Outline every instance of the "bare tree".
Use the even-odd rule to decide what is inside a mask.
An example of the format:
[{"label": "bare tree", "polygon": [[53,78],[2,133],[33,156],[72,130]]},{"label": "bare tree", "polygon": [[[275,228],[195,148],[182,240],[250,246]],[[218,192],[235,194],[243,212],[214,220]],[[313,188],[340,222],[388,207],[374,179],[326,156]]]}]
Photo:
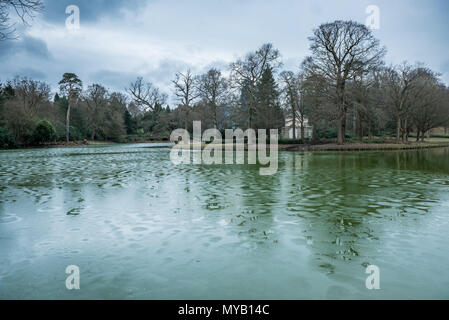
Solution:
[{"label": "bare tree", "polygon": [[312,126],[312,140],[317,140],[317,130],[320,123],[325,124],[323,128],[328,129],[328,123],[336,121],[338,118],[338,112],[336,112],[335,103],[335,89],[332,85],[331,81],[316,68],[313,63],[311,57],[307,57],[302,63],[301,68],[301,72],[303,76],[302,91],[304,103],[307,107],[308,112],[309,122]]},{"label": "bare tree", "polygon": [[417,83],[419,76],[418,67],[414,67],[405,62],[396,67],[390,67],[383,70],[383,88],[386,95],[386,105],[393,113],[393,115],[396,119],[396,137],[397,143],[401,142],[401,136],[404,143],[406,138],[405,134],[409,127],[408,120],[408,112],[411,106],[410,95]]},{"label": "bare tree", "polygon": [[191,107],[193,103],[201,94],[197,91],[197,84],[196,79],[193,75],[190,70],[185,73],[178,72],[175,76],[175,80],[171,81],[174,85],[175,89],[175,96],[178,98],[179,102],[182,106]]},{"label": "bare tree", "polygon": [[145,83],[142,77],[138,77],[136,81],[130,84],[129,88],[126,89],[131,96],[135,104],[141,108],[145,112],[150,111],[154,111],[157,105],[161,105],[167,102],[167,96],[165,93],[161,93],[159,89],[150,82]]},{"label": "bare tree", "polygon": [[285,98],[285,103],[287,111],[290,115],[292,121],[293,139],[296,139],[296,121],[297,119],[301,101],[300,92],[300,84],[296,75],[291,71],[283,71],[280,75],[281,80],[283,84],[282,92]]},{"label": "bare tree", "polygon": [[197,78],[195,78],[189,69],[184,73],[178,72],[172,82],[174,84],[175,90],[174,92],[180,104],[181,109],[184,111],[184,121],[185,129],[189,128],[188,127],[188,121],[193,103],[200,96],[200,92],[197,89]]},{"label": "bare tree", "polygon": [[51,104],[49,101],[51,91],[49,85],[44,82],[34,80],[24,77],[17,77],[13,80],[8,82],[7,86],[5,86],[0,94],[0,100],[3,100],[4,105],[0,102],[0,126],[4,126],[10,129],[12,134],[18,143],[27,144],[31,142],[30,138],[36,123],[36,119],[46,117],[51,113]]},{"label": "bare tree", "polygon": [[28,24],[28,20],[33,18],[35,13],[42,10],[44,6],[42,0],[0,0],[0,41],[10,39],[17,39],[17,36],[15,34],[15,24],[10,22],[10,13],[14,12],[24,24]]},{"label": "bare tree", "polygon": [[36,81],[25,77],[21,78],[16,77],[10,84],[14,89],[16,99],[20,102],[24,111],[28,117],[34,117],[38,113],[38,109],[41,105],[43,103],[49,100],[51,90],[48,84],[44,82]]},{"label": "bare tree", "polygon": [[415,82],[413,89],[410,94],[410,101],[411,105],[409,109],[410,117],[417,130],[417,141],[424,140],[425,134],[429,132],[432,129],[445,125],[449,120],[448,89],[440,82],[439,75],[427,68],[421,67],[415,71],[418,75],[414,82]]},{"label": "bare tree", "polygon": [[119,111],[124,112],[127,110],[128,101],[128,97],[124,94],[119,92],[112,92],[109,98],[111,105]]},{"label": "bare tree", "polygon": [[245,89],[249,95],[248,118],[248,126],[250,129],[253,125],[254,116],[257,108],[256,87],[267,67],[271,67],[274,71],[282,65],[280,61],[279,62],[280,55],[279,51],[273,47],[272,43],[268,43],[261,46],[257,51],[249,53],[243,60],[240,59],[230,65],[231,71],[231,80],[235,87],[239,88],[240,90]]},{"label": "bare tree", "polygon": [[348,90],[348,99],[353,109],[352,116],[353,114],[353,132],[358,135],[359,140],[362,141],[366,132],[370,138],[372,135],[373,124],[377,122],[379,124],[380,122],[378,118],[381,105],[379,99],[377,87],[378,85],[378,78],[375,73],[372,72],[368,74],[361,74],[357,76],[349,83]]},{"label": "bare tree", "polygon": [[338,113],[338,143],[342,144],[345,142],[347,109],[345,98],[347,82],[359,74],[368,72],[379,67],[386,52],[385,48],[379,46],[379,42],[365,25],[352,21],[335,21],[335,22],[323,24],[314,30],[313,36],[309,38],[311,44],[310,48],[313,54],[310,60],[316,70],[320,72],[334,84],[336,95],[335,103]]},{"label": "bare tree", "polygon": [[200,76],[197,80],[197,89],[199,93],[200,97],[204,102],[211,110],[213,117],[215,128],[219,128],[219,110],[224,104],[228,96],[228,83],[219,70],[212,68],[207,73]]},{"label": "bare tree", "polygon": [[108,102],[108,93],[106,89],[102,86],[98,84],[94,84],[89,86],[85,96],[85,101],[87,105],[87,121],[91,131],[91,141],[95,140],[95,136],[97,128],[99,127],[103,120],[105,115]]}]

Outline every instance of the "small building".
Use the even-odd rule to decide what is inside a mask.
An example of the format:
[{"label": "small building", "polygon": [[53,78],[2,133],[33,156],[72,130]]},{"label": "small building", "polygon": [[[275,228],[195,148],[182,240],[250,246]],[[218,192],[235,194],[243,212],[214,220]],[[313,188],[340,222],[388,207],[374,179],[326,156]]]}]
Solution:
[{"label": "small building", "polygon": [[[301,124],[299,120],[300,119],[296,119],[295,128],[296,134],[296,138],[299,139],[306,138],[312,138],[313,128],[309,123],[308,119],[304,117],[304,133],[305,137],[301,137]],[[282,137],[288,139],[293,139],[294,136],[293,131],[293,122],[291,117],[287,117],[285,121],[285,125],[283,129],[282,130]]]}]

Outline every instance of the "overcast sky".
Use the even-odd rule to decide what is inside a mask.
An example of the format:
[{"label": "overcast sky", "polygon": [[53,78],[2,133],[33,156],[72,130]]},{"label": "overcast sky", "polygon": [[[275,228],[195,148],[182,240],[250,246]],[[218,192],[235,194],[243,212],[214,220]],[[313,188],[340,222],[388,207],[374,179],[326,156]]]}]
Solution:
[{"label": "overcast sky", "polygon": [[[230,62],[269,41],[281,51],[285,69],[297,70],[302,59],[308,54],[309,43],[307,38],[315,27],[324,22],[350,19],[365,23],[367,5],[377,5],[380,9],[380,29],[373,32],[387,48],[387,63],[413,62],[423,62],[433,69],[443,74],[442,79],[449,85],[449,44],[448,40],[449,22],[449,1],[445,0],[369,0],[328,0],[324,1],[312,0],[137,0],[45,0],[46,10],[34,19],[30,27],[19,28],[20,40],[0,42],[0,82],[21,75],[47,81],[55,90],[63,72],[75,72],[85,84],[100,83],[112,90],[122,90],[138,75],[158,85],[171,94],[170,82],[176,72],[189,68],[195,73],[204,71],[213,66],[226,70]],[[65,12],[67,5],[77,5],[80,9],[80,30],[76,32],[67,29],[65,23],[68,16]]]}]

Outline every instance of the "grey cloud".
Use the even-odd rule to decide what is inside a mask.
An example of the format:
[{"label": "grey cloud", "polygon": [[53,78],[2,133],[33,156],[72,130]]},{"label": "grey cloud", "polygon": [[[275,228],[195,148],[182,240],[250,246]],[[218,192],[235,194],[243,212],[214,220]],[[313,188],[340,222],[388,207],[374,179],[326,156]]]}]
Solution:
[{"label": "grey cloud", "polygon": [[206,72],[212,68],[214,68],[219,70],[222,72],[226,71],[229,69],[230,65],[228,62],[224,61],[214,61],[208,65],[204,68],[203,68],[202,72]]},{"label": "grey cloud", "polygon": [[442,70],[443,71],[447,73],[449,73],[449,60],[448,60],[444,62],[441,68]]},{"label": "grey cloud", "polygon": [[[23,36],[20,40],[0,41],[0,82],[4,82],[11,79],[16,76],[25,76],[39,80],[46,80],[51,71],[44,67],[52,63],[53,59],[51,54],[45,42],[39,39],[28,36]],[[39,65],[39,69],[35,67]]]},{"label": "grey cloud", "polygon": [[142,77],[145,81],[150,82],[162,88],[166,93],[170,93],[171,85],[171,80],[173,80],[176,72],[184,70],[193,67],[182,61],[166,59],[162,61],[148,72],[144,73],[122,71],[106,70],[101,70],[88,74],[87,79],[89,83],[84,83],[87,85],[96,82],[98,82],[112,90],[119,91],[124,91],[127,86],[138,77]]},{"label": "grey cloud", "polygon": [[[121,90],[139,75],[163,88],[168,94],[172,93],[172,80],[176,72],[189,68],[196,74],[204,72],[212,66],[227,71],[229,61],[220,61],[223,57],[238,58],[255,49],[263,43],[270,41],[282,52],[285,69],[297,70],[303,57],[309,54],[307,38],[320,23],[337,19],[353,19],[363,22],[366,16],[365,9],[372,1],[347,0],[344,5],[329,1],[253,0],[242,1],[232,0],[227,1],[197,0],[193,1],[155,0],[46,0],[46,9],[41,18],[56,29],[63,28],[66,17],[65,8],[69,5],[79,5],[81,12],[81,24],[87,22],[94,31],[112,33],[117,29],[119,35],[139,35],[136,41],[146,42],[145,37],[161,46],[161,53],[155,52],[151,58],[141,61],[138,54],[124,53],[104,46],[104,50],[90,50],[89,44],[92,40],[87,34],[86,43],[81,37],[75,46],[65,46],[51,32],[41,34],[48,42],[50,50],[42,39],[25,36],[19,41],[0,42],[0,81],[20,73],[33,74],[41,78],[44,72],[51,84],[55,87],[63,72],[74,71],[84,80],[86,85],[95,82],[103,83],[112,90]],[[387,63],[399,63],[404,60],[426,62],[434,71],[444,72],[443,79],[449,84],[449,64],[446,54],[449,50],[446,31],[449,25],[447,17],[449,1],[428,0],[428,2],[399,0],[395,1],[377,0],[381,10],[381,29],[374,33],[388,49]],[[195,65],[192,58],[210,52],[207,63]],[[117,16],[124,9],[134,12],[128,19],[121,17],[117,22]],[[179,55],[173,55],[173,44],[180,45]],[[140,51],[139,42],[132,42],[133,50]],[[123,55],[125,60],[122,64],[118,58]],[[166,52],[169,59],[162,57],[162,52]]]},{"label": "grey cloud", "polygon": [[43,71],[32,68],[22,68],[24,69],[20,69],[17,73],[17,75],[22,76],[28,77],[35,80],[44,80],[46,79],[46,75]]},{"label": "grey cloud", "polygon": [[40,39],[29,36],[24,36],[18,40],[4,41],[0,41],[0,56],[4,57],[12,54],[16,55],[20,53],[36,57],[47,59],[51,59],[51,54],[48,48],[46,43]]},{"label": "grey cloud", "polygon": [[193,71],[193,66],[181,60],[164,59],[147,74],[151,81],[160,83],[169,84],[172,79],[174,79],[176,73],[185,71],[187,69],[192,69]]},{"label": "grey cloud", "polygon": [[39,39],[28,36],[25,36],[21,42],[20,50],[21,48],[25,53],[33,55],[38,57],[47,59],[51,58],[51,55],[46,43],[43,41]]},{"label": "grey cloud", "polygon": [[[123,92],[127,86],[139,76],[143,77],[145,81],[151,82],[162,89],[166,93],[170,95],[173,90],[171,81],[174,79],[177,72],[183,72],[189,68],[194,74],[201,74],[208,71],[211,68],[217,68],[223,71],[227,70],[229,66],[228,62],[220,61],[215,61],[202,68],[198,68],[181,60],[165,59],[149,71],[143,74],[139,73],[125,72],[109,70],[102,70],[94,72],[88,75],[89,83],[86,83],[86,85],[96,82],[100,83],[111,90]],[[169,102],[174,103],[174,100]]]},{"label": "grey cloud", "polygon": [[137,77],[137,75],[127,72],[123,72],[108,70],[100,70],[89,75],[89,78],[92,83],[97,82],[101,84],[106,87],[115,91],[123,91],[127,85]]},{"label": "grey cloud", "polygon": [[45,10],[43,16],[46,21],[64,23],[67,17],[65,10],[70,5],[75,5],[79,7],[80,11],[80,20],[89,22],[97,20],[100,16],[116,13],[120,8],[136,9],[146,2],[142,0],[56,0],[45,0]]},{"label": "grey cloud", "polygon": [[449,60],[447,60],[442,64],[441,68],[442,76],[443,81],[445,81],[447,86],[449,86]]}]

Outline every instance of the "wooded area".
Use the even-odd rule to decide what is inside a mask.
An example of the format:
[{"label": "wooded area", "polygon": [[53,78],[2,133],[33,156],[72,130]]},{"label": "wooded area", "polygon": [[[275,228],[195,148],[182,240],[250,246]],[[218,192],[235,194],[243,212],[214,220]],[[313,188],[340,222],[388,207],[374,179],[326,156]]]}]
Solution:
[{"label": "wooded area", "polygon": [[[194,75],[189,69],[175,74],[171,93],[177,102],[173,107],[168,105],[168,95],[148,80],[139,77],[131,84],[123,84],[126,89],[122,92],[110,92],[103,84],[90,84],[86,87],[74,72],[62,75],[56,95],[48,83],[24,77],[17,77],[0,85],[0,147],[6,148],[41,144],[54,141],[105,140],[126,142],[149,139],[167,139],[171,131],[177,128],[192,129],[193,120],[201,120],[204,128],[216,128],[223,131],[228,128],[283,129],[286,118],[292,119],[293,139],[297,139],[295,127],[299,125],[301,139],[305,137],[304,126],[306,119],[313,128],[311,140],[334,139],[341,145],[349,138],[362,140],[367,137],[392,135],[398,144],[408,142],[411,132],[420,140],[433,128],[449,126],[449,89],[441,80],[439,74],[422,64],[413,65],[406,62],[395,66],[388,65],[385,61],[386,50],[365,25],[352,21],[336,21],[318,26],[308,40],[310,44],[310,56],[304,58],[298,71],[284,71],[280,53],[270,42],[230,64],[227,70],[211,69],[204,74]],[[3,6],[7,1],[1,1],[0,20],[1,37],[5,41],[11,34]],[[37,8],[39,1],[23,1],[31,6],[23,9],[22,18]]]}]

